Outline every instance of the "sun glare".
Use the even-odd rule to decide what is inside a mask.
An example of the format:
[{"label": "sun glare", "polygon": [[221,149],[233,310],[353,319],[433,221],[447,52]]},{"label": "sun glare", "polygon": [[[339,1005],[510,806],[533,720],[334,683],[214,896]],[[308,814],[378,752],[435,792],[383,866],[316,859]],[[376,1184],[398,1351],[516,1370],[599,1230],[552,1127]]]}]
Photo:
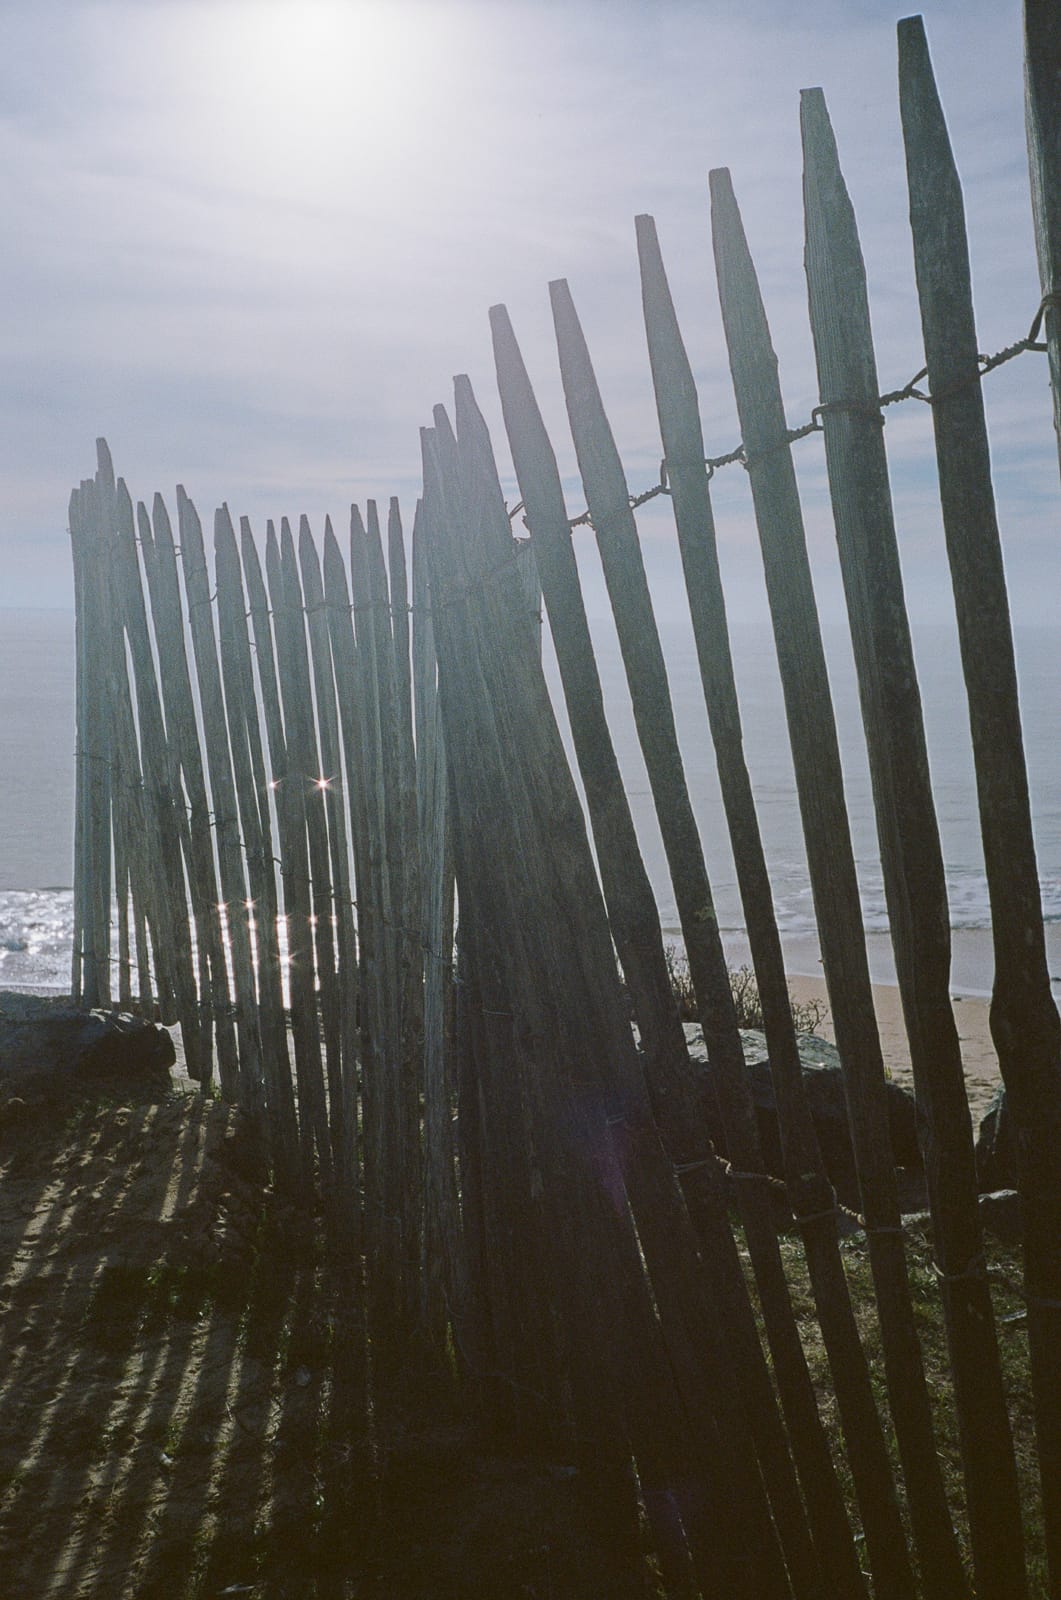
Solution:
[{"label": "sun glare", "polygon": [[253,4],[226,5],[208,13],[209,44],[200,58],[221,135],[213,155],[234,181],[276,194],[300,194],[311,201],[350,183],[386,185],[424,142],[416,114],[447,38],[440,7],[407,0],[254,0]]}]

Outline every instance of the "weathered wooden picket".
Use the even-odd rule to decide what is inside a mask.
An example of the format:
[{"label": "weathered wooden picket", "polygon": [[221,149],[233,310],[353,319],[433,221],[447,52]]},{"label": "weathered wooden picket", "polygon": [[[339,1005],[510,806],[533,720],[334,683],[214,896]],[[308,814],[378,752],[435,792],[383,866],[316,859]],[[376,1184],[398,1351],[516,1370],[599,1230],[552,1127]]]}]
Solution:
[{"label": "weathered wooden picket", "polygon": [[[567,283],[551,285],[561,376],[588,512],[571,520],[551,443],[506,309],[490,312],[497,381],[528,539],[514,538],[487,430],[466,378],[422,434],[423,492],[411,533],[411,580],[398,506],[352,508],[348,563],[332,530],[267,526],[263,557],[248,523],[215,513],[211,564],[194,504],[177,489],[178,541],[162,498],[135,507],[101,440],[97,472],[70,500],[79,643],[74,993],[87,1005],[141,1005],[179,1027],[189,1074],[238,1103],[260,1131],[278,1184],[319,1201],[350,1293],[352,1394],[380,1398],[424,1349],[445,1362],[490,1424],[577,1463],[637,1566],[646,1535],[667,1595],[1017,1599],[1028,1594],[1018,1481],[978,1214],[971,1121],[949,988],[950,944],[943,866],[889,490],[883,407],[915,395],[931,403],[996,943],[992,1024],[1015,1131],[1025,1230],[1025,1286],[1051,1595],[1061,1595],[1061,1034],[1047,971],[1010,630],[980,380],[1002,358],[1045,347],[1061,418],[1061,28],[1050,0],[1027,0],[1028,125],[1043,301],[1029,337],[990,361],[978,355],[960,189],[919,18],[899,23],[900,96],[927,370],[902,392],[880,395],[861,249],[822,92],[802,97],[807,281],[821,402],[808,427],[787,428],[767,319],[728,172],[709,180],[716,272],[742,442],[729,456],[706,460],[697,396],[651,217],[636,222],[649,357],[670,496],[723,799],[765,1023],[787,1181],[768,1175],[638,537],[632,500]],[[763,560],[826,980],[844,1078],[885,1366],[887,1413],[878,1408],[840,1254],[837,1206],[808,1108],[741,724],[711,506],[711,474],[734,459],[747,469]],[[792,459],[793,443],[822,432],[872,780],[891,933],[916,1086],[964,1472],[971,1573],[964,1568],[942,1480],[910,1286],[839,749]],[[667,969],[659,918],[612,743],[571,539],[579,522],[593,528],[607,585],[725,1128],[726,1161],[713,1149]],[[777,1240],[778,1188],[798,1224],[835,1391],[853,1494],[849,1501],[821,1420]],[[545,599],[587,810],[567,762],[540,663],[539,601]],[[755,1277],[746,1284],[735,1226]]]}]

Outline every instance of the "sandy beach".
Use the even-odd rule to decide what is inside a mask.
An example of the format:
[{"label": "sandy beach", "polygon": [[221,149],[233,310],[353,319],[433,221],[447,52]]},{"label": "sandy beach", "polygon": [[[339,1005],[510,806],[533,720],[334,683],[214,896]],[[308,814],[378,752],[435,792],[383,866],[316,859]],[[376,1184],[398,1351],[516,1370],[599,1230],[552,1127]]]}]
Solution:
[{"label": "sandy beach", "polygon": [[[961,1045],[967,1091],[975,1130],[1001,1080],[989,1028],[989,1001],[982,996],[952,996]],[[895,985],[875,984],[872,988],[885,1065],[894,1080],[912,1089],[913,1081],[899,992]],[[827,1004],[826,987],[823,978],[793,975],[789,979],[790,991],[795,1001],[803,1004],[814,1001]],[[831,1017],[827,1017],[815,1031],[835,1042]]]},{"label": "sandy beach", "polygon": [[[966,929],[952,932],[951,994],[962,1048],[967,1088],[975,1129],[1001,1080],[989,1026],[989,1000],[993,976],[993,953],[989,929]],[[886,1068],[897,1082],[912,1087],[910,1059],[889,936],[874,932],[866,936],[876,1012]],[[828,1004],[817,941],[811,934],[782,939],[790,990],[795,1002]],[[1061,1000],[1061,929],[1055,924],[1046,924],[1047,950],[1055,999]],[[730,966],[750,965],[750,951],[742,934],[724,936]],[[832,1018],[827,1015],[816,1031],[833,1040]]]}]

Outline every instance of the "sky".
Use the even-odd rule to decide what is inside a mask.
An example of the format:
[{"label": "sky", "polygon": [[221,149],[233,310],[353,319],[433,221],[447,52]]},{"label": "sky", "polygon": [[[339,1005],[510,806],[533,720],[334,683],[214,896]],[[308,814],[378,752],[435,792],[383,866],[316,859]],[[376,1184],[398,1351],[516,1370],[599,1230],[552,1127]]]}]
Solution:
[{"label": "sky", "polygon": [[[507,304],[559,456],[572,515],[584,509],[560,389],[546,285],[568,278],[633,492],[655,481],[660,449],[641,319],[633,216],[653,213],[699,387],[708,454],[730,450],[739,438],[712,269],[707,184],[711,167],[730,167],[772,326],[790,424],[805,421],[817,397],[802,261],[799,89],[823,87],[863,237],[881,384],[897,388],[922,365],[896,83],[895,7],[868,0],[493,0],[136,0],[0,0],[0,144],[5,242],[0,264],[0,606],[71,605],[66,512],[70,487],[93,470],[95,436],[104,434],[135,498],[185,485],[206,521],[222,499],[264,532],[265,517],[306,512],[319,530],[326,511],[345,528],[351,500],[399,495],[409,522],[419,487],[419,431],[458,373],[468,373],[491,426],[506,488],[516,497],[494,383],[487,308]],[[965,192],[981,350],[993,351],[1024,335],[1040,298],[1027,189],[1018,0],[926,0],[923,13]],[[1061,586],[1058,467],[1044,357],[1026,354],[985,381],[1012,608],[1017,623],[1050,621]],[[910,609],[918,620],[946,614],[948,595],[928,409],[912,404],[889,412],[887,432]],[[762,584],[746,477],[737,466],[715,478],[715,513],[732,613],[761,616]],[[840,595],[820,436],[795,447],[822,613],[836,614]],[[663,618],[681,608],[670,508],[659,500],[640,519],[647,560]]]}]

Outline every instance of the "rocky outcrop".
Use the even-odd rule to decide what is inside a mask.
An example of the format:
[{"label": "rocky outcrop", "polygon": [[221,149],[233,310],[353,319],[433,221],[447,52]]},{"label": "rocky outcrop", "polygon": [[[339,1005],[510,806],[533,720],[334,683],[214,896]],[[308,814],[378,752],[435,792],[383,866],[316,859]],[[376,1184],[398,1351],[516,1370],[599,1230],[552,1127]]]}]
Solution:
[{"label": "rocky outcrop", "polygon": [[51,998],[0,991],[0,1124],[8,1123],[31,1111],[95,1093],[126,1093],[141,1098],[163,1094],[171,1088],[170,1069],[176,1059],[173,1041],[165,1028],[134,1015],[98,1010],[87,1011],[75,1007],[67,997]]},{"label": "rocky outcrop", "polygon": [[[800,1035],[798,1041],[804,1086],[826,1168],[839,1200],[845,1205],[857,1209],[859,1199],[839,1055],[832,1043],[813,1035]],[[765,1037],[759,1030],[742,1030],[741,1038],[749,1071],[762,1151],[769,1172],[783,1178],[780,1134]],[[896,1167],[921,1169],[922,1163],[917,1134],[917,1119],[913,1095],[889,1080],[886,1087],[890,1134]],[[691,1055],[710,1085],[713,1074],[699,1025],[689,1024],[685,1027]],[[705,1096],[712,1140],[720,1153],[726,1153],[726,1142],[714,1093]]]},{"label": "rocky outcrop", "polygon": [[1016,1163],[1005,1086],[1000,1084],[980,1124],[975,1150],[978,1189],[982,1193],[1014,1188],[1016,1184]]}]

